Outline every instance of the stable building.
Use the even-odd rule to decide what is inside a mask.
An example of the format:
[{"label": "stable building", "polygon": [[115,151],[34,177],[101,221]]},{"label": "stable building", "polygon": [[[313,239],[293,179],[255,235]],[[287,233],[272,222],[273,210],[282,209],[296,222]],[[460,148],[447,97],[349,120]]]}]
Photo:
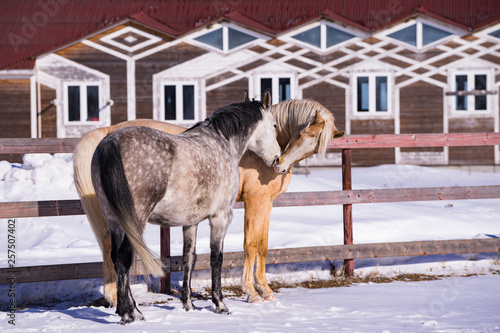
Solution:
[{"label": "stable building", "polygon": [[[0,137],[21,138],[78,137],[93,129],[139,118],[157,119],[188,127],[203,119],[219,107],[243,100],[245,90],[257,100],[270,87],[274,104],[289,99],[311,98],[321,103],[334,114],[338,128],[349,134],[391,134],[499,132],[500,38],[500,1],[373,1],[365,0],[343,1],[257,1],[101,1],[47,0],[36,2],[21,0],[4,0],[1,4],[0,32],[4,37],[0,42]],[[363,150],[353,152],[353,164],[372,165],[387,163],[438,165],[500,165],[500,149],[496,147],[407,148]],[[340,152],[333,151],[328,154],[328,164],[340,164]]]}]

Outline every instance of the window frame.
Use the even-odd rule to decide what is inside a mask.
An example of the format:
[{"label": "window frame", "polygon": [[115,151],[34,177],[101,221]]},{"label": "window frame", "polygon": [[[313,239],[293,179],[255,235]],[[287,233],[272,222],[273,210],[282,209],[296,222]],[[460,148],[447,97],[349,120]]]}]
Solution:
[{"label": "window frame", "polygon": [[[102,113],[104,106],[103,86],[101,82],[97,81],[65,81],[63,84],[63,101],[64,123],[66,125],[93,125],[101,123],[104,121]],[[79,86],[80,92],[80,121],[69,121],[69,95],[68,88],[71,86]],[[88,115],[87,96],[87,86],[98,86],[98,104],[99,120],[93,121],[86,120]]]},{"label": "window frame", "polygon": [[[352,96],[351,100],[352,106],[352,114],[354,119],[390,119],[394,118],[393,105],[394,79],[392,73],[388,71],[366,71],[364,72],[358,72],[352,73],[350,81]],[[387,77],[387,111],[377,111],[376,106],[377,102],[376,97],[376,77]],[[368,77],[369,91],[369,106],[368,111],[358,111],[358,77]]]},{"label": "window frame", "polygon": [[[199,85],[197,81],[193,80],[183,81],[172,81],[167,80],[161,81],[160,88],[160,104],[158,112],[158,120],[165,121],[175,124],[184,125],[191,125],[195,122],[198,122],[200,119],[199,104],[199,100],[198,96],[200,95]],[[165,119],[165,86],[175,86],[176,92],[176,120],[169,119]],[[184,119],[183,96],[183,86],[194,86],[194,119]]]},{"label": "window frame", "polygon": [[[450,105],[450,115],[452,118],[469,117],[492,117],[495,107],[495,96],[497,95],[486,94],[486,109],[482,110],[482,109],[477,110],[475,107],[475,100],[476,96],[470,95],[465,95],[467,98],[467,110],[457,110],[457,95],[449,95],[445,97],[451,97],[448,102]],[[476,68],[472,69],[453,69],[449,71],[448,80],[448,90],[456,93],[456,77],[463,75],[467,77],[468,86],[467,91],[475,90],[475,75],[486,75],[486,91],[497,90],[497,88],[494,83],[494,70],[485,68]],[[471,87],[470,83],[474,83],[474,88]]]},{"label": "window frame", "polygon": [[[307,48],[324,53],[330,52],[333,49],[342,47],[348,44],[352,44],[362,39],[362,37],[366,37],[368,36],[353,28],[349,29],[339,25],[330,22],[325,20],[320,20],[320,21],[307,25],[284,35],[283,37],[288,41],[301,46]],[[320,27],[320,48],[306,42],[301,41],[293,37],[296,35],[318,27]],[[327,44],[327,26],[346,33],[353,35],[353,37],[346,40],[342,42],[328,47]]]},{"label": "window frame", "polygon": [[270,78],[272,81],[272,92],[271,96],[272,100],[272,105],[280,103],[279,98],[279,93],[274,93],[279,91],[279,80],[283,78],[290,80],[290,99],[296,98],[296,76],[292,74],[279,73],[269,74],[264,74],[262,73],[255,76],[255,89],[260,101],[261,95],[261,80],[263,79]]},{"label": "window frame", "polygon": [[[422,52],[444,43],[458,36],[461,36],[465,34],[463,30],[455,27],[450,26],[441,22],[435,22],[429,19],[418,17],[420,18],[413,19],[401,24],[397,25],[378,34],[374,37],[382,37],[390,39],[390,41],[415,51]],[[422,24],[425,24],[431,27],[450,33],[449,35],[423,46],[423,28]],[[416,23],[416,47],[410,44],[389,36],[394,33],[414,25]]]},{"label": "window frame", "polygon": [[[191,42],[196,45],[214,51],[226,54],[242,49],[255,44],[263,40],[267,40],[270,38],[265,38],[264,36],[252,31],[245,29],[234,24],[226,23],[218,23],[210,26],[197,33],[193,34],[190,38]],[[256,38],[249,42],[240,45],[229,50],[229,28],[248,35]],[[219,29],[222,28],[222,49],[215,47],[197,40],[195,39],[210,33]]]}]

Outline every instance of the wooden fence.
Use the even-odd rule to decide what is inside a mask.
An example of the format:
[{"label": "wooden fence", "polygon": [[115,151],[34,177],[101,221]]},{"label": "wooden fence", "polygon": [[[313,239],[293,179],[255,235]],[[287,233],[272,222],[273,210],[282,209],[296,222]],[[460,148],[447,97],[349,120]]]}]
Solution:
[{"label": "wooden fence", "polygon": [[[351,177],[351,149],[367,148],[422,147],[466,146],[483,146],[500,145],[500,133],[473,133],[471,134],[427,134],[405,135],[351,135],[332,141],[328,147],[342,150],[342,169],[343,191],[305,192],[285,193],[274,201],[274,207],[326,205],[343,204],[344,238],[344,245],[323,246],[269,250],[266,263],[271,264],[329,260],[345,260],[346,273],[352,277],[354,270],[354,259],[365,258],[494,252],[500,252],[500,239],[477,239],[434,241],[422,241],[364,244],[353,244],[352,221],[352,204],[442,200],[487,199],[500,198],[500,186],[475,186],[360,190],[352,190]],[[7,268],[0,268],[0,284],[9,283],[8,278],[14,274],[18,283],[91,278],[102,278],[102,262],[88,263]],[[84,214],[79,200],[57,200],[53,201],[11,202],[0,203],[0,219],[46,216],[56,216]],[[77,139],[0,139],[0,154],[51,153],[71,153]],[[161,259],[164,263],[167,276],[162,280],[161,290],[166,293],[170,287],[170,272],[182,271],[182,256],[170,256],[170,232],[168,227],[162,227],[161,232]],[[243,265],[243,252],[224,253],[223,267],[238,267]],[[195,269],[210,269],[209,254],[199,254]],[[134,264],[131,275],[142,275],[141,266]],[[234,208],[243,208],[243,203],[235,203]]]}]

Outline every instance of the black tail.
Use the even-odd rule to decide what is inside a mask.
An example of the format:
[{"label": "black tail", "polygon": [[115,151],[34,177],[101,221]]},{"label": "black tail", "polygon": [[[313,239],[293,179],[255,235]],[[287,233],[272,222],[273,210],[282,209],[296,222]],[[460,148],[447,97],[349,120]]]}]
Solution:
[{"label": "black tail", "polygon": [[161,265],[153,259],[154,255],[147,247],[144,242],[142,237],[143,229],[143,222],[138,218],[133,197],[127,180],[121,154],[120,143],[113,135],[104,139],[98,146],[95,153],[98,160],[101,185],[106,198],[124,230],[127,237],[130,242],[135,253],[137,253],[141,259],[146,274],[151,274],[157,277],[163,276],[163,271]]},{"label": "black tail", "polygon": [[[120,143],[115,137],[109,137],[104,139],[103,139],[96,149],[96,153],[98,158],[100,174],[100,179],[104,193],[109,203],[117,215],[120,215],[134,206],[134,201],[126,178],[120,150]],[[136,211],[132,209],[134,216]],[[118,216],[120,219],[124,216]]]}]

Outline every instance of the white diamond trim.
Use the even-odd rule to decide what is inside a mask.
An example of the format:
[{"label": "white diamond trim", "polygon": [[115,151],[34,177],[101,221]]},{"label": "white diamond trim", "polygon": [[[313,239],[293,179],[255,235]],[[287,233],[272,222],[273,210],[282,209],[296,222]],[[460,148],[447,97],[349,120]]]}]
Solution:
[{"label": "white diamond trim", "polygon": [[[162,39],[158,37],[140,30],[133,27],[127,27],[110,34],[99,39],[108,44],[119,48],[124,50],[128,52],[133,52],[135,51],[156,43],[162,40]],[[129,32],[131,32],[149,39],[145,41],[133,46],[129,46],[113,40],[115,38]],[[135,38],[130,36],[126,38]]]}]

